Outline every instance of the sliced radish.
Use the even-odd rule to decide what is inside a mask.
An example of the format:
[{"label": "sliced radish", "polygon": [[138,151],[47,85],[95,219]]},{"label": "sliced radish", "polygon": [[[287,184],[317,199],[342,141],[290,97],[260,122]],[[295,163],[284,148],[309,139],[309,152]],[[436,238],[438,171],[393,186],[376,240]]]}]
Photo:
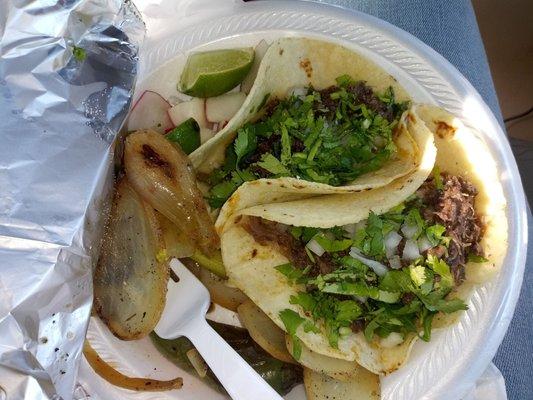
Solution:
[{"label": "sliced radish", "polygon": [[200,140],[201,144],[203,144],[213,137],[215,134],[216,133],[212,130],[204,127],[201,127],[200,130]]},{"label": "sliced radish", "polygon": [[209,122],[221,122],[230,120],[240,108],[246,99],[246,95],[241,92],[237,92],[233,93],[227,93],[217,97],[213,97],[206,99],[206,117]]},{"label": "sliced radish", "polygon": [[198,98],[194,98],[189,101],[179,103],[172,107],[168,110],[168,114],[171,120],[175,126],[179,125],[183,122],[190,118],[194,118],[200,127],[208,127],[208,122],[205,115],[205,100]]},{"label": "sliced radish", "polygon": [[129,115],[127,123],[127,131],[133,131],[143,129],[152,129],[160,133],[164,133],[167,130],[173,127],[172,120],[169,118],[168,111],[172,106],[161,96],[155,92],[147,90],[143,92],[140,97],[134,105]]},{"label": "sliced radish", "polygon": [[255,52],[254,61],[252,67],[250,71],[241,84],[241,92],[248,94],[253,86],[261,61],[269,47],[269,45],[265,40],[261,40],[255,48]]}]

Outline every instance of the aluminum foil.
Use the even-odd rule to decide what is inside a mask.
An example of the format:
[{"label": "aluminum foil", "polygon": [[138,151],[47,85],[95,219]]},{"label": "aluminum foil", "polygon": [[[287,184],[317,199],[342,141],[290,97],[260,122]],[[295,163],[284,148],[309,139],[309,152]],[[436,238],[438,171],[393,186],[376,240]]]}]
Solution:
[{"label": "aluminum foil", "polygon": [[78,366],[92,303],[92,270],[102,225],[101,216],[112,187],[112,143],[128,111],[137,73],[138,51],[144,36],[144,25],[132,3],[116,0],[1,0],[0,8],[0,399],[70,399],[73,395]]}]

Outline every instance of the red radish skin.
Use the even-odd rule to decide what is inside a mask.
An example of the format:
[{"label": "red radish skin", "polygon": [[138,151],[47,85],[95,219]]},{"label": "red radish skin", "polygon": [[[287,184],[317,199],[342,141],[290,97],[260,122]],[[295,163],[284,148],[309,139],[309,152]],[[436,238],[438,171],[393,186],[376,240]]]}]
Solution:
[{"label": "red radish skin", "polygon": [[126,126],[128,131],[134,131],[142,129],[152,129],[160,133],[164,133],[174,126],[168,115],[168,111],[172,106],[160,95],[153,91],[145,90],[131,109]]}]

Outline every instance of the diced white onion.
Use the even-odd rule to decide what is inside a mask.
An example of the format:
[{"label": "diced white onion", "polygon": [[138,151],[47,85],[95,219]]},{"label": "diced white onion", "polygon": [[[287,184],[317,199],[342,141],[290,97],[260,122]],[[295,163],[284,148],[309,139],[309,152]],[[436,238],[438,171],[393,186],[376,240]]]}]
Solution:
[{"label": "diced white onion", "polygon": [[325,251],[325,250],[315,239],[311,239],[307,244],[306,247],[319,257],[323,255]]},{"label": "diced white onion", "polygon": [[307,92],[307,89],[304,87],[294,87],[289,90],[290,95],[295,95],[293,96],[301,97],[306,96]]},{"label": "diced white onion", "polygon": [[418,227],[415,225],[408,225],[404,223],[401,228],[401,231],[405,238],[410,239],[412,239],[418,230]]},{"label": "diced white onion", "polygon": [[384,265],[377,261],[369,259],[363,256],[357,248],[353,247],[352,247],[350,252],[350,256],[360,261],[372,269],[377,275],[381,276],[385,275],[388,271],[388,268]]},{"label": "diced white onion", "polygon": [[399,255],[394,255],[388,258],[390,267],[393,269],[401,269],[402,265]]},{"label": "diced white onion", "polygon": [[426,235],[424,233],[418,240],[418,244],[419,250],[421,253],[426,251],[433,247],[431,243],[429,241]]},{"label": "diced white onion", "polygon": [[367,297],[363,296],[359,296],[355,295],[355,299],[361,303],[366,303],[367,301]]},{"label": "diced white onion", "polygon": [[397,253],[397,248],[402,239],[402,236],[397,233],[398,232],[392,231],[385,236],[384,241],[386,253],[389,257]]},{"label": "diced white onion", "polygon": [[405,246],[403,250],[402,258],[407,261],[412,261],[420,257],[420,255],[417,243],[414,240],[410,239],[406,241]]},{"label": "diced white onion", "polygon": [[358,231],[362,229],[365,229],[367,224],[367,219],[360,221],[355,224],[355,231]]},{"label": "diced white onion", "polygon": [[353,331],[348,327],[340,327],[339,329],[339,333],[341,337],[345,337],[349,335]]},{"label": "diced white onion", "polygon": [[356,231],[356,225],[354,224],[350,224],[343,226],[343,228],[347,233],[351,239],[352,236],[353,237]]},{"label": "diced white onion", "polygon": [[404,340],[401,334],[397,332],[391,332],[387,337],[383,338],[380,339],[380,343],[381,347],[388,348],[394,347],[402,343],[403,343]]}]

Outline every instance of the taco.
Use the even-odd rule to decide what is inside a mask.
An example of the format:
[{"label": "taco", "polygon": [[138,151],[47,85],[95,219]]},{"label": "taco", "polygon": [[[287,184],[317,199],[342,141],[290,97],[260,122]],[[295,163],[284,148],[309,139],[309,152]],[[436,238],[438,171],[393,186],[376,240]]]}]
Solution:
[{"label": "taco", "polygon": [[221,229],[222,256],[230,282],[241,290],[291,337],[293,351],[300,345],[322,355],[356,362],[373,373],[386,374],[396,370],[407,360],[412,346],[417,339],[430,340],[432,329],[446,327],[457,319],[458,311],[467,309],[468,297],[474,285],[490,279],[501,267],[507,247],[507,223],[504,198],[495,163],[484,143],[458,120],[443,110],[430,106],[415,106],[408,112],[407,126],[423,155],[414,171],[384,186],[357,193],[324,195],[306,199],[256,206],[241,210],[230,217]]},{"label": "taco", "polygon": [[207,198],[213,210],[222,207],[217,226],[222,226],[227,217],[238,210],[260,204],[274,203],[325,194],[350,193],[384,186],[416,169],[420,151],[407,128],[405,120],[411,99],[395,79],[368,59],[340,45],[308,38],[284,38],[272,43],[261,62],[255,82],[244,104],[222,131],[191,154],[190,158],[200,180],[207,184]]}]

